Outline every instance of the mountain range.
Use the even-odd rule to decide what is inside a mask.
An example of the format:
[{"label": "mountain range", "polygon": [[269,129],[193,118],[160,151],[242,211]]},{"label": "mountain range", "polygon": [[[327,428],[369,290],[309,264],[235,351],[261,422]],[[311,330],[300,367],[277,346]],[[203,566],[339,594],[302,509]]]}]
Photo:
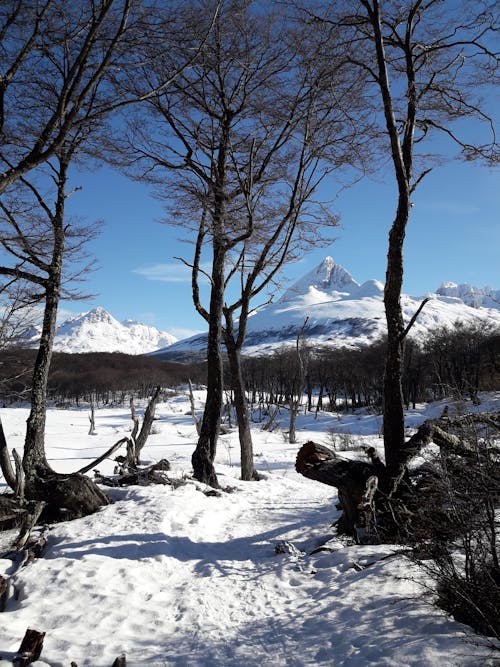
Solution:
[{"label": "mountain range", "polygon": [[[384,336],[386,331],[383,297],[383,284],[377,280],[369,280],[361,284],[354,279],[349,272],[338,264],[330,257],[326,257],[316,268],[305,275],[286,291],[277,301],[258,308],[249,319],[244,353],[251,355],[268,354],[281,347],[293,345],[307,317],[304,335],[312,347],[358,347],[371,344]],[[432,294],[424,295],[430,298],[412,328],[411,335],[416,339],[421,338],[433,329],[444,325],[451,326],[457,321],[500,328],[500,290],[473,287],[469,285],[445,282]],[[165,350],[155,352],[175,359],[203,352],[206,344],[206,336],[201,334],[177,342]],[[401,301],[405,322],[409,322],[424,298],[402,295]]]},{"label": "mountain range", "polygon": [[[371,344],[384,336],[386,327],[383,300],[383,284],[377,280],[369,280],[361,284],[346,270],[327,256],[316,268],[306,274],[288,289],[275,301],[258,308],[249,318],[244,353],[251,355],[269,354],[282,347],[294,345],[307,317],[304,335],[312,347],[358,347]],[[120,322],[100,306],[88,312],[72,317],[58,326],[54,349],[61,352],[123,352],[129,354],[151,353],[178,360],[203,357],[206,345],[206,334],[200,334],[179,341],[172,335],[147,325],[130,320]],[[500,328],[500,291],[488,287],[478,288],[470,285],[445,282],[434,293],[426,295],[429,299],[412,328],[411,335],[415,338],[421,338],[433,329],[445,325],[451,326],[456,322],[475,323],[482,327],[492,326]],[[405,321],[409,322],[424,298],[402,295],[401,302]],[[33,345],[39,336],[38,331],[29,341]]]},{"label": "mountain range", "polygon": [[[120,322],[101,307],[97,307],[87,312],[70,318],[63,322],[57,329],[54,346],[54,350],[58,352],[74,353],[97,352],[121,352],[129,354],[142,354],[168,347],[178,340],[172,335],[150,326],[131,320]],[[35,344],[38,340],[40,331],[34,331],[29,343]]]}]

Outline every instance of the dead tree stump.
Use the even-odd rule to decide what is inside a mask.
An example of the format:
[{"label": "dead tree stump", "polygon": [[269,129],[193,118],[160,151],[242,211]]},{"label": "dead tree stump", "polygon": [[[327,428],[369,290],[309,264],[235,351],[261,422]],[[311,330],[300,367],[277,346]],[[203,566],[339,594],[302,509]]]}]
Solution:
[{"label": "dead tree stump", "polygon": [[25,667],[39,659],[43,648],[43,644],[45,633],[41,633],[36,630],[28,628],[22,641],[17,655],[13,658],[13,665],[16,667]]}]

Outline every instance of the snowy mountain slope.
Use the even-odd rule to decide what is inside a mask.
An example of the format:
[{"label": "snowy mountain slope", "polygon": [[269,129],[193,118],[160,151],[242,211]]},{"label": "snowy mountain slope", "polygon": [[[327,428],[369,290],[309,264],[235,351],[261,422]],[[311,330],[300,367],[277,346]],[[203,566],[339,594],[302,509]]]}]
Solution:
[{"label": "snowy mountain slope", "polygon": [[[386,328],[383,300],[383,284],[376,280],[370,280],[360,285],[346,270],[327,257],[319,266],[295,283],[277,302],[266,305],[249,318],[244,353],[249,354],[268,354],[284,345],[289,346],[293,344],[307,317],[305,335],[312,346],[345,347],[356,347],[371,344],[385,335]],[[491,291],[487,294],[469,286],[457,286],[452,283],[445,283],[429,300],[412,328],[412,335],[417,338],[424,336],[431,330],[444,325],[452,326],[457,320],[468,324],[476,323],[482,326],[492,325],[500,327],[500,298],[497,303],[494,299],[500,292]],[[205,350],[205,335],[198,335],[181,341],[168,348],[169,355],[185,351],[198,352]],[[403,295],[401,299],[405,321],[409,322],[424,297],[414,297]],[[471,305],[470,298],[472,294],[476,296],[476,308]],[[483,305],[477,305],[480,291]]]},{"label": "snowy mountain slope", "polygon": [[129,354],[142,354],[169,346],[177,340],[174,336],[150,326],[129,320],[121,323],[100,306],[86,313],[71,318],[62,323],[57,329],[54,350],[60,352],[72,353],[91,352],[123,352]]}]

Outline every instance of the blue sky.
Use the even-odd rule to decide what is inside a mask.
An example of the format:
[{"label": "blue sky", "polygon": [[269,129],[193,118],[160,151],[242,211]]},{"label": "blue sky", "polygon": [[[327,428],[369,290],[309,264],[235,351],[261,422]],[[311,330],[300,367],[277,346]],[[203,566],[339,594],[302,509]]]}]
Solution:
[{"label": "blue sky", "polygon": [[[69,201],[71,209],[89,221],[103,219],[103,231],[90,248],[100,268],[89,275],[85,289],[97,296],[82,302],[63,302],[61,315],[86,311],[99,304],[118,319],[132,318],[170,332],[180,338],[205,329],[204,322],[195,311],[191,300],[190,275],[174,257],[192,258],[193,247],[179,239],[186,238],[186,231],[179,226],[158,223],[163,214],[162,206],[147,187],[127,179],[106,166],[95,171],[74,174],[72,186],[83,186]],[[434,291],[444,280],[500,288],[500,186],[498,173],[473,163],[452,162],[436,168],[420,185],[414,197],[414,205],[405,243],[405,292],[415,296]],[[284,288],[320,263],[329,254],[360,282],[373,278],[384,281],[388,231],[395,209],[396,194],[392,174],[389,170],[362,181],[338,194],[338,185],[332,177],[322,185],[321,198],[332,200],[332,209],[341,216],[341,225],[336,232],[337,240],[329,247],[315,249],[296,262],[285,267],[282,274]]]}]

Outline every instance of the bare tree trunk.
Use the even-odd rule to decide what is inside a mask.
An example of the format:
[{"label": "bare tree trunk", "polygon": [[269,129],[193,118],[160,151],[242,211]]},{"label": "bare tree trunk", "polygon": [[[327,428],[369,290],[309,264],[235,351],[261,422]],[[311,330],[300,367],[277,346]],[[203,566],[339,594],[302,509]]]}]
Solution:
[{"label": "bare tree trunk", "polygon": [[296,342],[296,369],[294,377],[294,381],[291,389],[290,406],[289,436],[288,440],[291,445],[297,443],[296,432],[296,420],[300,407],[304,385],[305,369],[303,354],[301,346],[303,334],[309,318],[306,317],[302,326],[297,335]]},{"label": "bare tree trunk", "polygon": [[369,3],[363,0],[373,31],[373,40],[376,54],[378,75],[377,81],[382,99],[387,132],[391,147],[391,153],[398,190],[398,203],[396,215],[389,234],[389,242],[387,259],[386,282],[384,289],[384,301],[388,335],[384,383],[384,445],[386,464],[390,475],[395,474],[399,465],[401,449],[404,443],[404,404],[402,388],[402,373],[404,326],[402,310],[400,301],[403,281],[403,247],[407,223],[409,218],[413,153],[413,141],[416,110],[415,75],[408,57],[407,62],[407,115],[403,139],[401,139],[395,114],[387,67],[387,57],[385,51],[379,4],[373,2],[373,9]]},{"label": "bare tree trunk", "polygon": [[404,403],[402,385],[403,347],[403,339],[404,325],[400,299],[401,295],[403,278],[403,242],[409,214],[409,197],[402,193],[400,199],[397,215],[389,236],[389,248],[387,262],[386,281],[384,291],[384,299],[387,327],[387,347],[384,380],[384,419],[383,426],[385,459],[389,474],[395,473],[399,465],[400,453],[405,441],[404,422]]},{"label": "bare tree trunk", "polygon": [[190,401],[191,413],[198,437],[200,435],[201,425],[199,420],[196,414],[194,398],[193,389],[191,380],[189,380],[189,393]]},{"label": "bare tree trunk", "polygon": [[63,507],[65,512],[64,517],[80,516],[95,512],[99,507],[109,503],[107,496],[89,479],[80,474],[62,475],[54,472],[47,462],[45,452],[45,432],[47,401],[47,385],[56,328],[57,311],[60,296],[65,233],[64,224],[64,206],[66,195],[65,189],[68,163],[60,160],[60,171],[58,175],[58,191],[54,214],[50,217],[53,229],[53,243],[51,263],[47,270],[47,277],[44,281],[45,303],[41,337],[34,367],[31,395],[31,408],[27,423],[23,461],[23,467],[25,474],[25,495],[28,500],[41,500],[47,503],[47,515],[51,518],[58,518]]},{"label": "bare tree trunk", "polygon": [[214,251],[207,346],[207,397],[197,446],[192,456],[192,462],[194,473],[196,479],[215,488],[219,486],[213,463],[215,458],[217,444],[220,428],[223,403],[223,363],[221,349],[222,314],[224,290],[224,272],[225,250],[222,244],[214,240]]},{"label": "bare tree trunk", "polygon": [[91,402],[89,420],[90,423],[88,435],[94,435],[96,434],[95,429],[95,407],[93,402]]},{"label": "bare tree trunk", "polygon": [[[52,355],[52,350],[56,327],[57,310],[59,297],[57,284],[47,285],[47,293],[46,297],[42,333],[34,368],[31,396],[31,408],[27,423],[23,464],[26,475],[26,488],[27,496],[31,497],[34,480],[42,471],[51,470],[45,455],[45,445],[44,441],[47,403],[47,389],[48,377]],[[54,277],[50,280],[54,282],[58,279]],[[62,261],[62,244],[60,253]]]},{"label": "bare tree trunk", "polygon": [[16,480],[16,476],[10,459],[2,421],[0,417],[0,467],[6,482],[11,489],[15,491],[17,485]]},{"label": "bare tree trunk", "polygon": [[249,415],[241,364],[241,352],[234,343],[234,337],[231,335],[225,337],[231,376],[231,380],[234,393],[234,403],[237,417],[241,458],[241,479],[245,481],[258,480],[258,475],[254,467],[253,445],[250,424]]},{"label": "bare tree trunk", "polygon": [[135,458],[138,465],[140,464],[140,455],[142,450],[146,443],[148,437],[154,420],[156,405],[160,396],[161,386],[158,385],[146,408],[141,429],[135,441]]}]

